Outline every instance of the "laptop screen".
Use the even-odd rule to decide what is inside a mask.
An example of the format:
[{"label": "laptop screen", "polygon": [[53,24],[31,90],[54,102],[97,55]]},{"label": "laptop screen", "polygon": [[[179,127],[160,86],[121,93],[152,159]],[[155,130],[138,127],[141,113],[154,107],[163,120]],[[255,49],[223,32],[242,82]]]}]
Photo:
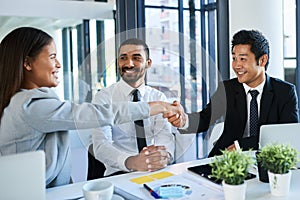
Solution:
[{"label": "laptop screen", "polygon": [[[260,148],[261,148],[268,144],[289,144],[299,152],[300,152],[300,140],[298,139],[300,135],[300,123],[289,123],[287,124],[278,124],[262,125],[260,129],[259,149]],[[297,168],[300,168],[300,161],[297,164]],[[300,154],[298,154],[299,160],[300,160]]]},{"label": "laptop screen", "polygon": [[0,156],[0,199],[20,199],[41,200],[45,200],[46,193],[45,184],[45,155],[43,151],[35,151],[33,152],[29,152],[10,155],[4,156]]}]

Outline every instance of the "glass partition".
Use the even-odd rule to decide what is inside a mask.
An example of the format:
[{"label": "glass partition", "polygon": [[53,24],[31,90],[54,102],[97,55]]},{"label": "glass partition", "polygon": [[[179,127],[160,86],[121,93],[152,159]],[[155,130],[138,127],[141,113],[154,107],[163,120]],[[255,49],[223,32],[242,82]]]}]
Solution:
[{"label": "glass partition", "polygon": [[[43,5],[39,5],[39,1],[33,0],[29,0],[24,6],[24,12],[19,13],[17,9],[13,4],[13,1],[3,0],[0,10],[0,41],[7,34],[15,28],[23,26],[29,26],[38,28],[50,34],[54,39],[57,49],[57,56],[62,66],[59,76],[60,84],[55,89],[61,99],[66,100],[72,100],[76,102],[90,101],[92,99],[87,97],[88,95],[92,96],[98,90],[116,80],[115,75],[115,66],[112,70],[112,59],[106,57],[109,55],[115,55],[113,51],[106,55],[103,50],[99,53],[99,45],[108,38],[113,36],[115,24],[113,17],[113,11],[114,5],[111,3],[93,2],[63,1],[55,1],[51,0],[43,1]],[[66,5],[70,9],[63,9]],[[92,61],[87,65],[87,60]],[[110,42],[109,46],[115,44]],[[97,56],[92,59],[92,55]],[[34,9],[31,5],[35,5]],[[90,9],[92,7],[95,9]]]}]

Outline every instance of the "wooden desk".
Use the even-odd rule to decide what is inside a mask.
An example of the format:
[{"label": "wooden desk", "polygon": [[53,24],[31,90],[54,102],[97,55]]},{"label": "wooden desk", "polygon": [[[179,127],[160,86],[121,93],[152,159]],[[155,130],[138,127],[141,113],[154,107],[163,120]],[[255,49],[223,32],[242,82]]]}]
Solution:
[{"label": "wooden desk", "polygon": [[[247,181],[247,186],[246,199],[249,200],[292,200],[299,199],[300,195],[300,170],[293,170],[292,175],[290,191],[288,196],[280,197],[271,196],[269,188],[269,184],[260,182],[257,178]],[[205,179],[188,171],[187,172],[187,167],[196,165],[209,163],[211,159],[201,159],[203,160],[198,160],[182,163],[171,165],[162,170],[155,172],[151,173],[143,172],[137,172],[126,174],[105,178],[102,180],[107,180],[113,182],[117,187],[124,188],[129,181],[129,179],[146,175],[150,175],[157,172],[166,171],[171,172],[176,175],[180,175],[184,174],[190,177],[192,181],[206,181]],[[58,187],[47,189],[46,194],[46,199],[48,200],[71,199],[77,197],[82,196],[82,187],[85,182],[81,182]],[[130,191],[125,191],[132,194],[140,198],[133,197],[135,196],[128,195],[126,199],[154,199],[149,193],[137,185],[137,187]],[[222,195],[217,199],[223,199]],[[222,187],[216,186],[219,187],[221,191]],[[192,199],[198,199],[196,198],[189,198]]]}]

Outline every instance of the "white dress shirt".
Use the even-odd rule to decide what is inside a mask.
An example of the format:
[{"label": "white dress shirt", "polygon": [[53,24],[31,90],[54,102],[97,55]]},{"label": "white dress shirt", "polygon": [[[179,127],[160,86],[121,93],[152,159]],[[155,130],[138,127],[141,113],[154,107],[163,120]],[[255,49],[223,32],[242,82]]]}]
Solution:
[{"label": "white dress shirt", "polygon": [[[114,127],[108,126],[93,130],[93,135],[92,137],[95,157],[99,160],[104,163],[106,167],[105,176],[118,171],[130,171],[125,167],[125,162],[128,157],[137,155],[139,153],[136,140],[136,134],[134,122],[133,122],[112,126]],[[156,115],[144,120],[144,124],[147,146],[154,144],[155,145],[162,145],[166,146],[168,152],[174,157],[174,137],[171,131],[171,124],[165,119],[161,115]],[[93,100],[93,103],[98,104],[108,104],[127,101],[132,101],[133,97],[132,92],[134,89],[121,79],[120,81],[107,88],[103,89],[96,94]],[[143,84],[138,88],[141,94],[141,101],[145,102],[156,101],[167,101],[166,96],[161,92],[153,88]]]}]

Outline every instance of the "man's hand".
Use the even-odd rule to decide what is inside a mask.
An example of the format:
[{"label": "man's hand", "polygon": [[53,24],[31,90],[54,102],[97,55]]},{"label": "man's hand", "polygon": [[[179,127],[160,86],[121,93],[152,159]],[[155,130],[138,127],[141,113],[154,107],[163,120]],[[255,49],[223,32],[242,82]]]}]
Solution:
[{"label": "man's hand", "polygon": [[126,167],[133,170],[138,171],[155,171],[163,168],[166,167],[170,160],[170,158],[169,154],[166,150],[165,146],[158,146],[150,145],[152,146],[145,147],[138,155],[129,157],[125,162]]},{"label": "man's hand", "polygon": [[175,106],[177,110],[175,113],[175,114],[171,112],[165,112],[163,115],[164,118],[168,118],[168,121],[174,126],[180,128],[184,126],[186,122],[186,116],[183,108],[179,102],[178,101],[174,101],[172,105],[173,106]]},{"label": "man's hand", "polygon": [[150,116],[156,115],[159,114],[163,114],[164,117],[167,118],[170,116],[176,115],[177,114],[178,116],[185,112],[182,106],[176,101],[175,100],[172,104],[167,102],[159,101],[154,101],[152,102],[148,102],[150,110]]},{"label": "man's hand", "polygon": [[235,144],[233,144],[227,147],[228,152],[229,151],[232,151],[236,150]]}]

